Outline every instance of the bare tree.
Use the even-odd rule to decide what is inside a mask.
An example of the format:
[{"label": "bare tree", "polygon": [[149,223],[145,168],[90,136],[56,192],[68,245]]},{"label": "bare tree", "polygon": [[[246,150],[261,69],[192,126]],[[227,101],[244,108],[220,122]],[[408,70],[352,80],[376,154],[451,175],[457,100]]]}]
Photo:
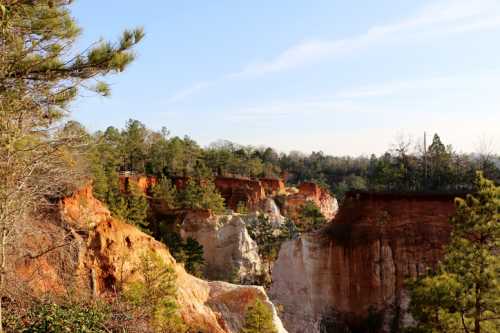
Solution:
[{"label": "bare tree", "polygon": [[486,169],[490,163],[492,163],[493,159],[495,155],[495,141],[493,138],[486,135],[482,135],[477,141],[475,147],[475,151],[478,155],[479,163],[479,168],[482,170]]},{"label": "bare tree", "polygon": [[36,210],[67,193],[69,184],[74,183],[74,173],[78,165],[74,148],[76,139],[74,135],[61,130],[65,116],[69,113],[69,104],[78,94],[80,88],[89,89],[103,95],[110,94],[107,85],[96,79],[102,75],[122,71],[134,58],[130,50],[143,36],[142,30],[126,31],[117,43],[101,42],[93,45],[83,52],[74,53],[73,46],[80,32],[69,12],[70,0],[44,0],[36,1],[14,0],[0,0],[0,332],[3,332],[2,321],[2,298],[5,293],[5,280],[8,268],[9,250],[19,233],[24,220]]}]

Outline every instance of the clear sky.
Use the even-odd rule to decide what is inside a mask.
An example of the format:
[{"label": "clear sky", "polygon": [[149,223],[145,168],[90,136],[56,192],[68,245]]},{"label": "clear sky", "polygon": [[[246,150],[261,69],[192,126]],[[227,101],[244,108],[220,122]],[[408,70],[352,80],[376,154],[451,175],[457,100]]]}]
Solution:
[{"label": "clear sky", "polygon": [[438,132],[444,142],[452,144],[459,151],[474,151],[480,141],[492,141],[497,153],[500,149],[500,0],[301,0],[271,0],[156,1],[78,0],[73,6],[74,15],[84,30],[80,44],[82,48],[98,38],[114,39],[127,27],[144,26],[147,36],[137,49],[138,57],[125,73],[108,78],[113,91],[110,98],[93,97],[80,99],[73,104],[74,117],[90,130],[103,129],[110,125],[122,127],[128,118],[138,119],[154,130],[165,126],[175,135],[188,135],[204,146],[221,138],[244,144],[271,146],[281,151],[300,150],[304,152],[317,151],[339,155],[356,155],[382,152],[401,134],[419,137],[425,132]]}]

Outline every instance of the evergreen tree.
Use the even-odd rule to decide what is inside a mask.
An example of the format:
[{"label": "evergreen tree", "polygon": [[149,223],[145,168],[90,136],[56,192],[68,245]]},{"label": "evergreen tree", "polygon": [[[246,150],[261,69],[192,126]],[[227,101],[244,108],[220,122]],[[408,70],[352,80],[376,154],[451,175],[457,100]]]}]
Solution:
[{"label": "evergreen tree", "polygon": [[81,31],[69,10],[70,0],[38,0],[34,1],[0,1],[0,8],[0,229],[4,231],[0,233],[0,332],[2,332],[2,301],[5,297],[5,279],[11,244],[16,244],[12,237],[18,234],[18,223],[35,210],[48,197],[57,198],[66,191],[67,179],[75,179],[75,175],[71,174],[76,164],[68,157],[74,148],[74,142],[72,138],[55,135],[55,128],[63,123],[64,117],[68,115],[68,106],[75,98],[81,88],[88,89],[105,96],[109,94],[109,87],[99,79],[104,75],[121,72],[134,60],[134,54],[130,51],[143,37],[143,30],[125,31],[117,43],[101,41],[80,52],[75,48],[76,40]]},{"label": "evergreen tree", "polygon": [[192,179],[188,179],[184,188],[179,194],[180,203],[182,208],[189,209],[202,209],[202,196],[203,198],[202,190],[200,185],[196,183],[196,181]]},{"label": "evergreen tree", "polygon": [[435,273],[420,279],[411,284],[411,312],[418,321],[418,326],[409,329],[410,332],[436,332],[491,333],[500,331],[500,258],[497,253],[500,246],[500,187],[496,187],[494,183],[484,178],[479,172],[476,179],[477,188],[477,194],[469,195],[464,199],[456,199],[456,213],[451,220],[453,230],[450,243],[447,248],[445,257]]},{"label": "evergreen tree", "polygon": [[107,192],[105,196],[105,202],[110,210],[112,215],[123,220],[126,220],[128,215],[128,201],[125,195],[121,191],[120,186],[120,182],[118,174],[114,169],[110,169],[105,171],[107,178]]},{"label": "evergreen tree", "polygon": [[142,279],[127,286],[124,294],[126,299],[135,307],[137,311],[141,311],[150,321],[155,332],[168,333],[180,333],[188,331],[179,314],[179,307],[177,301],[177,290],[176,281],[177,277],[173,268],[165,263],[163,259],[157,254],[152,252],[142,254],[139,262],[136,267],[136,271],[141,275]]},{"label": "evergreen tree", "polygon": [[318,229],[327,222],[327,221],[319,208],[314,201],[307,201],[301,208],[298,215],[298,227],[301,232],[305,232]]},{"label": "evergreen tree", "polygon": [[268,216],[260,215],[256,218],[250,219],[247,223],[247,229],[250,236],[258,245],[258,251],[263,261],[267,263],[267,272],[271,274],[271,264],[276,258],[278,254],[281,243],[281,237],[278,230],[276,230],[270,222]]},{"label": "evergreen tree", "polygon": [[165,177],[161,177],[157,184],[153,186],[152,190],[153,198],[160,201],[167,209],[173,209],[178,208],[178,193],[175,186],[172,184],[171,180]]},{"label": "evergreen tree", "polygon": [[126,124],[126,128],[121,134],[124,146],[123,147],[125,162],[125,170],[136,171],[140,173],[144,173],[145,169],[148,149],[147,140],[149,133],[144,124],[137,120],[129,119]]},{"label": "evergreen tree", "polygon": [[189,179],[187,182],[186,187],[180,192],[179,197],[181,207],[187,209],[209,209],[216,213],[222,213],[224,210],[224,200],[216,188],[215,185],[211,179]]},{"label": "evergreen tree", "polygon": [[431,144],[428,148],[429,168],[429,174],[428,185],[432,190],[439,189],[445,189],[451,182],[452,175],[451,164],[451,160],[452,154],[451,147],[446,147],[442,142],[438,134],[434,134],[433,140]]},{"label": "evergreen tree", "polygon": [[203,246],[197,242],[194,238],[188,237],[185,242],[183,246],[185,257],[185,267],[188,273],[201,278],[203,275],[203,270],[205,262],[203,255]]},{"label": "evergreen tree", "polygon": [[127,221],[132,224],[139,227],[143,230],[146,230],[148,225],[147,216],[149,204],[144,194],[136,184],[129,185],[129,190],[127,196],[128,205],[127,206]]},{"label": "evergreen tree", "polygon": [[264,304],[260,299],[256,299],[255,303],[247,308],[244,325],[240,333],[277,333],[277,330],[274,324],[273,320],[273,316],[272,312],[269,307]]}]

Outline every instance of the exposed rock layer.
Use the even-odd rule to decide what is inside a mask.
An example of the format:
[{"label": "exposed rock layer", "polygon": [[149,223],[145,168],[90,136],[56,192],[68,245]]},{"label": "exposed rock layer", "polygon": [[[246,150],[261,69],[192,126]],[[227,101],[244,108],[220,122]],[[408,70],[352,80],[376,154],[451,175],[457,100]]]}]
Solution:
[{"label": "exposed rock layer", "polygon": [[216,177],[215,181],[215,185],[225,200],[226,206],[234,210],[237,210],[239,204],[245,204],[250,209],[256,208],[260,201],[265,198],[266,194],[261,182],[257,180],[252,180],[244,178]]},{"label": "exposed rock layer", "polygon": [[[321,319],[336,313],[337,318],[342,318],[352,330],[360,330],[371,308],[385,319],[381,332],[388,330],[394,310],[401,307],[403,312],[407,301],[404,294],[404,279],[425,273],[427,267],[434,266],[442,255],[443,246],[449,238],[450,228],[448,218],[454,211],[453,196],[430,196],[358,194],[349,196],[333,223],[326,229],[319,232],[305,235],[300,239],[283,244],[273,270],[273,283],[270,293],[273,303],[282,305],[284,309],[282,317],[286,328],[293,333],[309,333],[318,332]],[[398,321],[404,321],[406,316],[402,315]]]},{"label": "exposed rock layer", "polygon": [[287,216],[296,217],[301,207],[308,201],[314,202],[319,208],[327,220],[330,220],[334,218],[338,210],[338,202],[329,192],[314,183],[306,182],[298,185],[298,192],[284,197],[283,213]]},{"label": "exposed rock layer", "polygon": [[285,185],[283,180],[275,178],[261,178],[260,181],[262,185],[264,188],[266,196],[275,196],[280,194],[285,193]]},{"label": "exposed rock layer", "polygon": [[92,196],[92,191],[89,186],[71,197],[62,201],[60,219],[53,215],[47,221],[31,221],[32,231],[25,243],[32,244],[31,249],[40,253],[40,248],[49,247],[58,241],[67,239],[70,234],[73,240],[70,251],[63,247],[51,251],[50,255],[32,256],[20,256],[15,265],[16,279],[26,282],[36,291],[40,293],[64,291],[67,282],[77,283],[81,290],[92,289],[95,294],[100,295],[110,292],[120,283],[126,283],[138,279],[134,268],[140,257],[145,251],[153,251],[162,257],[164,261],[173,265],[177,274],[178,291],[182,317],[190,326],[202,332],[219,333],[235,333],[239,331],[243,323],[246,307],[258,298],[264,301],[273,311],[275,323],[280,333],[286,333],[274,307],[261,287],[253,286],[240,286],[222,282],[207,282],[187,274],[182,265],[177,264],[164,245],[130,225],[112,218],[106,208]]},{"label": "exposed rock layer", "polygon": [[238,215],[230,215],[214,216],[208,212],[200,211],[187,213],[181,226],[181,235],[184,239],[191,237],[197,240],[203,247],[204,251],[203,255],[206,263],[206,276],[210,279],[221,279],[230,280],[236,278],[242,281],[252,281],[254,277],[260,274],[262,269],[257,244],[251,238],[248,233],[243,219]]}]

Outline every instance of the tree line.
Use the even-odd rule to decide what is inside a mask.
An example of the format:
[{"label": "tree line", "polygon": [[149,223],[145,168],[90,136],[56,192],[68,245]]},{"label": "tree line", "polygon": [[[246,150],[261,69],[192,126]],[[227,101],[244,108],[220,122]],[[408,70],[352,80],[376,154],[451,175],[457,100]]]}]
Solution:
[{"label": "tree line", "polygon": [[444,143],[438,134],[434,135],[429,145],[417,144],[407,139],[398,139],[384,154],[356,157],[327,155],[322,152],[313,152],[307,155],[296,151],[281,153],[270,147],[260,147],[246,146],[227,141],[219,141],[204,148],[188,136],[182,137],[172,136],[166,128],[156,131],[149,129],[138,120],[129,120],[121,130],[113,127],[89,135],[93,146],[93,171],[96,178],[119,171],[133,171],[139,173],[166,177],[181,176],[209,177],[218,176],[244,176],[252,178],[267,177],[284,177],[289,184],[293,185],[306,181],[313,181],[322,185],[340,198],[349,190],[390,191],[395,192],[425,192],[432,191],[451,192],[471,190],[476,170],[482,170],[486,177],[500,183],[500,157],[492,151],[484,151],[466,154],[457,152],[452,146]]}]

